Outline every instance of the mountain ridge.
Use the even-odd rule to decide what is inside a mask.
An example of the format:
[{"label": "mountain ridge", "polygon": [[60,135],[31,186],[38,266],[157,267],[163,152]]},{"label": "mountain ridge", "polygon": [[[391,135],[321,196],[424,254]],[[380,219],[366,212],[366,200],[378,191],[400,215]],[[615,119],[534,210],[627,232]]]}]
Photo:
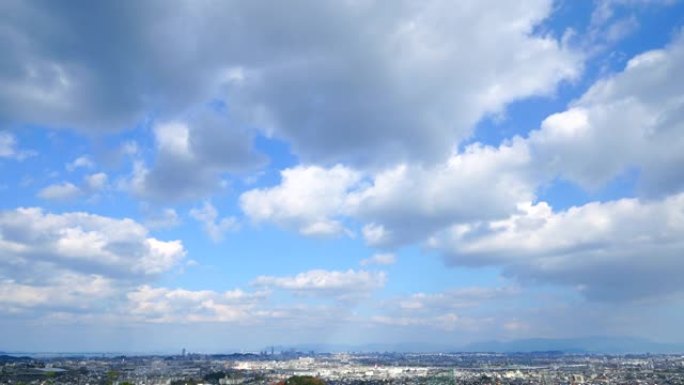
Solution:
[{"label": "mountain ridge", "polygon": [[279,346],[279,350],[289,350],[323,352],[404,352],[427,353],[465,352],[520,353],[543,352],[560,352],[568,354],[576,353],[617,354],[641,354],[652,353],[657,354],[684,353],[684,343],[669,343],[657,342],[642,338],[613,336],[593,336],[577,338],[528,338],[524,339],[480,341],[458,346],[443,344],[419,343],[404,343],[398,344],[376,343],[357,345],[333,344],[303,344],[286,347]]}]

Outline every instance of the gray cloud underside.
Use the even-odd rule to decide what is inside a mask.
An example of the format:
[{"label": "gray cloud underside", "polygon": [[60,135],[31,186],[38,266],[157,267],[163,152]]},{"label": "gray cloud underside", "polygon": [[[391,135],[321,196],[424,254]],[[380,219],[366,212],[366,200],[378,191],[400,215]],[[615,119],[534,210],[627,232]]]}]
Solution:
[{"label": "gray cloud underside", "polygon": [[238,174],[253,171],[266,163],[266,157],[252,149],[253,134],[236,126],[227,117],[225,113],[203,109],[183,118],[166,122],[158,122],[153,128],[155,139],[156,158],[151,166],[147,166],[140,159],[136,162],[132,175],[126,183],[126,189],[140,197],[157,201],[171,202],[194,199],[208,195],[220,189],[223,176],[228,173]]},{"label": "gray cloud underside", "polygon": [[[436,165],[404,164],[373,173],[364,173],[349,167],[337,166],[329,169],[300,166],[283,172],[284,182],[275,187],[246,192],[241,200],[243,209],[248,216],[259,221],[269,220],[300,231],[316,223],[331,221],[339,224],[346,216],[362,221],[364,238],[371,246],[392,247],[423,241],[443,252],[451,265],[493,265],[502,267],[509,275],[526,282],[550,282],[574,287],[589,298],[600,300],[631,300],[678,292],[684,289],[675,278],[684,266],[679,260],[682,250],[681,206],[683,141],[681,135],[684,112],[684,83],[671,80],[680,78],[684,62],[684,39],[679,35],[664,49],[646,52],[631,59],[624,70],[597,82],[565,111],[550,116],[525,138],[515,138],[495,148],[474,144]],[[630,170],[637,170],[637,193],[640,198],[589,204],[556,212],[543,202],[534,204],[538,190],[558,178],[576,183],[591,191],[599,189]],[[290,203],[297,194],[297,186],[321,193],[320,205],[297,206]],[[538,249],[522,247],[539,238]],[[504,223],[515,223],[504,232],[500,227]]]},{"label": "gray cloud underside", "polygon": [[456,141],[468,136],[474,123],[487,114],[501,112],[509,102],[530,96],[552,93],[559,82],[577,76],[581,66],[581,56],[567,49],[551,37],[533,35],[532,30],[552,12],[550,0],[530,0],[512,3],[430,1],[421,3],[395,2],[391,7],[380,3],[295,1],[286,3],[222,2],[130,2],[111,4],[82,1],[66,5],[45,1],[3,2],[0,20],[4,37],[1,41],[0,78],[5,85],[0,92],[0,119],[12,123],[36,123],[54,127],[71,127],[86,133],[126,129],[152,115],[166,120],[213,100],[224,100],[236,124],[259,128],[262,133],[286,139],[303,159],[322,162],[347,161],[360,165],[383,164],[403,159],[430,161],[446,157]]}]

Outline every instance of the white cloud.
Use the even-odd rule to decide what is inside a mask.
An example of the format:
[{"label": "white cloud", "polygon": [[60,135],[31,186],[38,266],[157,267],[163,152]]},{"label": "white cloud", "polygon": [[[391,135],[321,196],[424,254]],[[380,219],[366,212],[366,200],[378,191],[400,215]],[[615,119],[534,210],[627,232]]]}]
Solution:
[{"label": "white cloud", "polygon": [[265,292],[248,293],[238,289],[222,292],[207,290],[200,290],[196,291],[181,289],[155,288],[145,285],[137,288],[127,294],[129,312],[136,320],[159,323],[238,322],[256,322],[263,313],[259,312],[257,307],[266,296]]},{"label": "white cloud", "polygon": [[386,316],[380,315],[371,317],[371,322],[382,326],[403,327],[418,327],[424,330],[425,328],[434,329],[439,329],[444,331],[465,330],[471,332],[479,331],[490,326],[493,320],[491,318],[483,319],[479,319],[468,317],[464,317],[456,313],[447,313],[442,315],[417,317],[413,316]]},{"label": "white cloud", "polygon": [[[316,222],[312,218],[341,221],[344,216],[362,220],[364,237],[371,246],[389,247],[430,239],[429,244],[445,252],[451,264],[501,266],[510,275],[527,282],[552,282],[577,288],[589,298],[610,300],[633,299],[680,291],[673,274],[682,270],[674,257],[682,245],[676,242],[682,229],[663,219],[674,216],[656,208],[668,206],[678,213],[677,194],[684,185],[684,176],[679,165],[684,163],[684,143],[680,135],[684,108],[681,84],[671,80],[679,77],[684,61],[684,37],[678,36],[667,48],[641,54],[630,60],[625,71],[599,81],[565,111],[548,117],[527,139],[516,138],[495,148],[476,144],[438,164],[402,164],[370,173],[343,168],[360,176],[325,193],[306,197],[306,191],[323,189],[327,182],[306,184],[306,178],[295,179],[270,189],[256,190],[252,216],[262,207],[262,220],[287,222],[301,231],[302,223]],[[662,201],[624,199],[611,202],[589,204],[561,212],[554,212],[542,202],[532,205],[537,188],[559,176],[578,183],[588,189],[600,188],[613,178],[635,168],[639,171],[637,182],[643,196],[650,198],[672,195]],[[286,202],[300,196],[314,209],[312,214],[302,209],[278,211]],[[639,271],[645,273],[625,290],[625,277],[633,277]],[[332,169],[319,169],[317,180],[326,180]],[[619,271],[623,277],[611,277],[606,271]],[[660,258],[646,267],[646,258]],[[670,277],[663,280],[655,279],[659,275]],[[600,223],[608,224],[607,234]],[[299,185],[305,192],[297,193]]]},{"label": "white cloud", "polygon": [[[667,48],[640,54],[629,61],[624,71],[599,81],[565,111],[546,117],[539,131],[533,131],[527,139],[515,139],[509,149],[520,149],[518,158],[495,157],[501,164],[481,173],[488,182],[503,174],[502,191],[506,191],[506,177],[519,184],[521,193],[498,201],[509,204],[507,210],[499,210],[498,215],[507,215],[508,219],[498,220],[481,215],[446,221],[450,229],[430,239],[429,243],[445,253],[449,264],[478,266],[487,265],[501,266],[510,275],[527,282],[550,282],[573,287],[592,299],[609,300],[629,300],[670,294],[683,290],[672,275],[684,268],[674,257],[683,246],[676,240],[682,236],[678,216],[680,202],[679,193],[684,185],[684,175],[678,166],[684,162],[684,142],[681,137],[684,106],[682,84],[670,80],[684,76],[684,38],[680,34]],[[534,204],[524,203],[526,196],[533,202],[535,188],[557,177],[573,181],[590,190],[599,189],[615,177],[636,170],[638,193],[651,200],[624,199],[602,203],[591,203],[556,213],[544,202]],[[365,215],[371,222],[364,227],[365,238],[373,245],[391,244],[398,230],[387,219],[379,220]],[[410,193],[422,178],[412,176],[401,179],[411,182],[397,189],[405,199],[404,210],[417,210],[423,200]],[[397,216],[395,222],[415,224],[416,212],[386,211]],[[450,184],[436,178],[427,191],[439,191]],[[497,191],[483,182],[475,191],[479,193]],[[439,195],[428,196],[429,207],[439,207]],[[442,190],[454,191],[452,205],[460,201],[457,187]],[[464,177],[463,169],[447,180],[455,182]],[[463,207],[492,207],[471,202]],[[477,164],[486,167],[487,162],[480,158]],[[448,205],[436,213],[448,212]],[[420,240],[432,232],[424,232]],[[439,233],[439,226],[430,230]],[[532,172],[540,164],[542,169]],[[390,198],[379,202],[393,202]]]},{"label": "white cloud", "polygon": [[17,140],[15,136],[11,133],[6,131],[0,131],[0,158],[7,158],[21,160],[36,154],[32,151],[21,150],[17,148]]},{"label": "white cloud", "polygon": [[387,166],[403,160],[438,161],[448,157],[453,145],[469,135],[476,122],[486,115],[500,113],[509,102],[533,95],[551,94],[560,81],[573,78],[579,73],[581,57],[566,49],[551,37],[533,35],[534,26],[547,17],[552,9],[550,1],[533,1],[511,4],[481,2],[469,4],[444,1],[430,1],[419,4],[399,3],[390,10],[377,3],[356,4],[356,9],[331,10],[319,9],[345,21],[338,25],[355,25],[356,34],[332,29],[330,37],[341,40],[336,46],[346,48],[321,55],[316,51],[306,51],[302,57],[296,56],[285,63],[247,69],[245,78],[229,94],[229,104],[246,119],[270,126],[275,134],[293,143],[294,149],[306,161],[351,163],[356,166],[373,165]]},{"label": "white cloud", "polygon": [[[457,150],[482,118],[503,113],[509,103],[535,95],[551,95],[560,82],[577,77],[583,57],[535,28],[553,13],[552,0],[527,0],[520,2],[398,2],[389,7],[381,3],[357,2],[291,4],[274,13],[272,4],[188,3],[160,13],[154,1],[111,8],[99,3],[88,4],[87,15],[107,15],[107,19],[93,19],[99,34],[89,34],[74,18],[78,15],[51,3],[9,3],[0,7],[14,18],[2,21],[13,33],[0,45],[8,55],[0,71],[0,121],[19,125],[28,123],[90,131],[128,129],[152,115],[153,155],[133,143],[124,150],[137,160],[126,188],[151,202],[204,198],[223,186],[224,174],[239,174],[265,164],[252,145],[257,131],[269,138],[282,139],[303,164],[282,171],[280,184],[244,192],[238,204],[253,223],[269,223],[307,235],[348,235],[357,222],[368,245],[391,248],[431,238],[429,244],[445,253],[450,265],[500,266],[507,275],[526,283],[550,283],[574,287],[591,299],[637,299],[680,292],[682,233],[682,191],[684,187],[683,88],[684,39],[678,36],[668,47],[634,57],[623,71],[598,82],[566,110],[548,117],[528,139],[515,139],[495,147],[476,144]],[[37,209],[18,209],[0,214],[0,306],[14,310],[53,305],[72,309],[81,295],[85,307],[137,287],[126,296],[136,318],[153,322],[237,322],[267,312],[242,291],[225,293],[139,286],[142,281],[173,269],[184,256],[181,242],[155,240],[140,223],[81,213],[49,214]],[[253,283],[296,293],[344,298],[363,296],[385,285],[385,272],[312,270],[290,277],[260,276]],[[641,196],[651,199],[622,199],[556,211],[534,197],[539,185],[560,176],[590,189],[600,188],[620,174],[636,173]],[[488,300],[490,292],[449,292],[432,294],[416,293],[396,305],[421,314],[378,315],[377,322],[410,325],[461,325],[470,318],[461,311],[475,302]],[[110,176],[95,169],[91,159],[83,155],[65,166],[86,173],[81,184],[65,182],[45,187],[37,195],[44,199],[70,199],[107,188]],[[209,201],[189,212],[215,241],[237,225],[235,217],[222,218]],[[634,18],[613,19],[612,2],[596,12],[593,22],[610,42],[637,28]],[[23,157],[13,134],[0,130],[0,158]],[[177,225],[179,213],[169,208],[149,217],[148,226]],[[360,265],[395,263],[394,254],[375,254]],[[57,53],[55,42],[65,41],[85,49]],[[186,6],[192,8],[193,22],[177,28]],[[228,16],[254,24],[225,23]],[[196,109],[211,100],[211,113]],[[157,45],[159,40],[174,41],[173,45]],[[69,290],[67,279],[79,285]],[[125,27],[110,20],[127,20]]]},{"label": "white cloud", "polygon": [[190,211],[190,216],[203,223],[205,232],[209,235],[211,239],[215,242],[222,240],[225,232],[238,230],[239,224],[235,217],[226,217],[219,219],[217,210],[209,201],[205,201],[202,208],[195,208]]},{"label": "white cloud", "polygon": [[391,265],[396,263],[396,256],[391,253],[378,253],[369,258],[361,260],[360,264],[361,266],[374,265]]},{"label": "white cloud", "polygon": [[8,132],[0,131],[0,157],[5,158],[10,158],[15,156],[16,152],[15,145],[16,147],[16,140],[14,136]]},{"label": "white cloud", "polygon": [[344,226],[337,218],[345,209],[347,192],[359,183],[361,174],[343,166],[339,165],[328,169],[316,166],[301,166],[281,171],[281,183],[277,186],[269,188],[251,190],[242,194],[240,198],[240,206],[247,216],[256,222],[270,221],[287,228],[291,228],[305,235],[335,235],[345,232]]},{"label": "white cloud", "polygon": [[222,113],[203,110],[182,120],[157,123],[154,127],[156,158],[154,163],[150,168],[138,159],[134,165],[133,173],[123,187],[141,197],[163,201],[175,201],[191,199],[205,196],[221,186],[220,176],[224,173],[231,172],[236,173],[254,169],[264,164],[265,158],[253,150],[251,145],[252,135],[243,129],[238,128]]},{"label": "white cloud", "polygon": [[70,182],[63,182],[50,185],[40,190],[37,195],[39,198],[49,200],[65,201],[72,200],[87,194],[96,194],[103,191],[107,187],[108,177],[105,173],[100,172],[98,173],[90,174],[83,177],[83,181],[80,187]]},{"label": "white cloud", "polygon": [[150,237],[146,228],[131,219],[116,219],[80,212],[57,214],[47,213],[38,208],[21,208],[0,213],[0,251],[5,256],[0,265],[0,270],[14,279],[23,276],[39,279],[50,275],[51,268],[101,275],[107,277],[127,277],[132,278],[157,274],[170,270],[184,257],[185,251],[180,241],[163,241]]},{"label": "white cloud", "polygon": [[67,182],[62,182],[64,183],[50,185],[42,189],[38,193],[38,197],[42,199],[51,200],[69,200],[74,199],[82,194],[82,191],[78,187],[71,183]]},{"label": "white cloud", "polygon": [[253,285],[268,287],[273,287],[291,291],[296,294],[303,295],[310,295],[331,296],[340,299],[347,299],[370,294],[374,290],[384,287],[387,278],[385,272],[370,272],[362,270],[359,271],[351,270],[343,271],[312,270],[288,277],[260,276],[253,281]]},{"label": "white cloud", "polygon": [[142,281],[153,278],[178,266],[186,253],[180,241],[162,241],[148,236],[146,228],[129,219],[115,219],[81,212],[50,214],[38,208],[20,208],[15,210],[0,212],[0,253],[3,257],[0,261],[0,312],[18,314],[40,318],[55,314],[86,314],[97,317],[105,314],[118,318],[123,295]]},{"label": "white cloud", "polygon": [[597,82],[566,111],[549,116],[543,123],[540,130],[531,133],[528,142],[536,165],[546,165],[546,170],[551,176],[560,175],[589,189],[597,189],[621,174],[634,170],[638,171],[638,185],[641,193],[648,196],[662,196],[680,191],[684,186],[684,172],[680,166],[684,161],[684,138],[681,134],[684,129],[684,100],[680,97],[684,92],[684,83],[671,80],[684,77],[684,37],[680,33],[667,48],[647,52],[636,56],[629,61],[624,71]]},{"label": "white cloud", "polygon": [[94,192],[98,192],[106,188],[108,182],[108,178],[107,174],[101,172],[99,173],[91,174],[84,177],[84,186],[87,191]]},{"label": "white cloud", "polygon": [[340,165],[330,168],[315,166],[301,166],[281,171],[282,182],[274,187],[246,191],[240,198],[241,206],[246,215],[256,222],[269,221],[286,228],[294,229],[305,235],[338,234],[345,230],[341,220],[347,216],[366,222],[361,233],[371,246],[394,246],[423,240],[434,232],[453,224],[506,217],[517,210],[517,203],[533,200],[538,176],[532,170],[527,146],[524,140],[517,138],[496,148],[477,144],[469,146],[461,153],[454,154],[447,162],[429,166],[403,164],[364,177],[363,173]]},{"label": "white cloud", "polygon": [[39,198],[47,200],[65,201],[72,200],[85,195],[91,195],[95,196],[107,188],[108,179],[108,175],[102,172],[85,175],[80,187],[70,182],[63,182],[50,185],[40,190],[37,195]]},{"label": "white cloud", "polygon": [[[11,22],[12,32],[3,44],[7,63],[0,72],[0,117],[7,121],[99,132],[131,128],[154,112],[164,120],[212,101],[223,100],[237,122],[289,141],[302,159],[332,163],[350,161],[356,165],[393,163],[398,160],[438,160],[448,156],[454,143],[468,136],[476,122],[484,116],[501,112],[508,103],[535,95],[551,95],[558,84],[579,74],[583,58],[550,36],[537,34],[534,28],[553,13],[552,0],[529,0],[514,2],[483,1],[468,3],[435,0],[420,3],[400,2],[388,7],[380,2],[293,3],[274,12],[272,4],[182,2],[177,8],[158,11],[166,4],[154,1],[113,8],[106,4],[90,3],[83,11],[92,16],[97,35],[77,21],[81,14],[51,3],[12,3],[3,6],[3,13],[17,15]],[[53,48],[69,39],[80,49],[65,52]],[[178,24],[189,8],[197,22]],[[176,42],[173,46],[158,46],[160,40]],[[202,134],[204,142],[212,142],[211,133]],[[229,20],[252,20],[249,26]],[[33,23],[40,23],[42,33],[36,33]],[[111,20],[128,20],[123,26]],[[162,178],[152,183],[163,184]]]},{"label": "white cloud", "polygon": [[467,147],[464,152],[455,154],[444,163],[431,166],[401,165],[379,173],[373,177],[369,186],[350,193],[349,206],[355,216],[368,222],[363,232],[367,242],[372,245],[381,246],[421,241],[434,232],[446,226],[456,223],[466,223],[476,220],[503,218],[516,210],[516,204],[534,198],[535,178],[530,167],[530,157],[524,141],[517,139],[497,148],[477,144]]},{"label": "white cloud", "polygon": [[629,300],[670,295],[684,290],[684,286],[677,277],[684,273],[684,263],[680,258],[684,245],[684,194],[677,194],[660,201],[643,201],[635,199],[623,199],[602,203],[594,202],[555,213],[545,202],[521,206],[522,213],[513,215],[507,219],[475,225],[458,225],[432,239],[430,244],[444,253],[448,264],[474,266],[493,265],[502,266],[506,274],[527,282],[549,282],[573,287],[591,299],[613,301]]},{"label": "white cloud", "polygon": [[95,164],[86,154],[77,158],[70,163],[66,164],[65,168],[69,171],[72,172],[80,168],[87,169],[91,169],[95,168]]},{"label": "white cloud", "polygon": [[349,321],[350,317],[349,309],[343,306],[324,306],[298,303],[286,305],[268,303],[270,293],[266,291],[257,291],[249,292],[239,289],[226,291],[174,289],[144,285],[136,288],[127,293],[125,302],[122,307],[122,314],[117,315],[117,322],[125,321],[180,324],[219,323],[234,326],[245,326],[266,325],[279,333],[301,333],[304,329],[309,333],[312,329],[327,330]]},{"label": "white cloud", "polygon": [[392,235],[383,225],[379,225],[374,223],[370,223],[363,226],[362,230],[362,234],[365,240],[369,245],[374,246],[382,245],[391,243],[392,239]]},{"label": "white cloud", "polygon": [[99,275],[86,275],[71,273],[57,274],[55,278],[46,282],[30,284],[16,282],[11,279],[0,280],[0,310],[4,312],[16,313],[33,309],[49,309],[63,311],[67,310],[76,311],[91,311],[96,308],[101,308],[101,301],[111,296],[116,290],[114,282],[110,279]]}]

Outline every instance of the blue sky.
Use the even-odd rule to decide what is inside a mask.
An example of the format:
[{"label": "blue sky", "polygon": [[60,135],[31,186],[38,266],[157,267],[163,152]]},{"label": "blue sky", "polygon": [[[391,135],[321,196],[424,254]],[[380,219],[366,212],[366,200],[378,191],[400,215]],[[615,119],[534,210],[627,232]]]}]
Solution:
[{"label": "blue sky", "polygon": [[301,344],[429,343],[458,347],[474,341],[539,337],[629,336],[684,343],[684,280],[684,98],[684,3],[676,1],[615,0],[591,2],[528,0],[517,2],[285,2],[281,3],[221,2],[3,2],[0,9],[0,206],[0,350],[95,351],[228,351]]}]

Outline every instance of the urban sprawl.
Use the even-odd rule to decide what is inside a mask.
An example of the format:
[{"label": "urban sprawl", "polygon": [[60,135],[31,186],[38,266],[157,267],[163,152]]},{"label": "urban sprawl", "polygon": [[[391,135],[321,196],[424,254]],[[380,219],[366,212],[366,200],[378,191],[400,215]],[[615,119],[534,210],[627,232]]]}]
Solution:
[{"label": "urban sprawl", "polygon": [[559,352],[525,353],[457,353],[425,354],[391,353],[347,353],[321,354],[290,351],[277,352],[267,351],[256,354],[192,354],[139,356],[99,355],[42,356],[0,355],[0,384],[154,385],[210,384],[229,385],[321,384],[333,385],[448,384],[654,384],[684,384],[684,355],[626,355],[566,354]]}]

